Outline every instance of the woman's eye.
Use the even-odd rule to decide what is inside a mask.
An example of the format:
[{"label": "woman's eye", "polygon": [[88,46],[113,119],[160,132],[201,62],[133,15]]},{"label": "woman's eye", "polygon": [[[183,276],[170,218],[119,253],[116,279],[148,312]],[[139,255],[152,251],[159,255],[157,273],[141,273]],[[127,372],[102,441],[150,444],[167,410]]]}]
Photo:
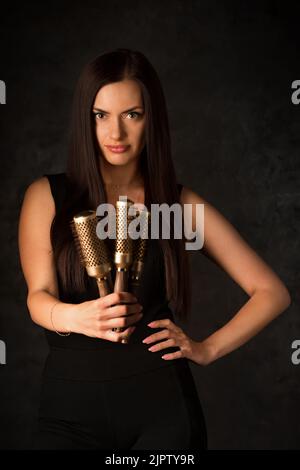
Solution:
[{"label": "woman's eye", "polygon": [[137,117],[140,116],[140,113],[136,112],[131,112],[127,114],[130,115],[136,115]]},{"label": "woman's eye", "polygon": [[104,114],[99,112],[97,113],[95,113],[96,120],[97,119],[103,119],[99,117],[100,115],[103,116]]},{"label": "woman's eye", "polygon": [[[141,116],[141,113],[137,112],[129,112],[128,114],[127,112],[127,116],[134,116],[134,120],[135,119]],[[96,113],[94,113],[94,114],[96,118],[96,119],[100,119],[102,120],[105,115],[104,113],[98,112]],[[132,119],[132,118],[133,117],[129,118]]]}]

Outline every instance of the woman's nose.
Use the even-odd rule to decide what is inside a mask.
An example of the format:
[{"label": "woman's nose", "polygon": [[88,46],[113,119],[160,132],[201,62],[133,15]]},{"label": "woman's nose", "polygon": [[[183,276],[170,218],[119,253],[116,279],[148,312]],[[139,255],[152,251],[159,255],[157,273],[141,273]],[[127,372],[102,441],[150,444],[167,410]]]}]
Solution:
[{"label": "woman's nose", "polygon": [[124,133],[124,129],[121,122],[117,119],[111,123],[110,132],[110,137],[113,139],[118,139],[122,138]]}]

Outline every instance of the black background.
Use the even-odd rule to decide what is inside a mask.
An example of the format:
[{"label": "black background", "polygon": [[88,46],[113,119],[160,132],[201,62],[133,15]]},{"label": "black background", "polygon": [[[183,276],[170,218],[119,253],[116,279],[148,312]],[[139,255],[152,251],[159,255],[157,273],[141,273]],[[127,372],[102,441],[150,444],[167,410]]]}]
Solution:
[{"label": "black background", "polygon": [[[31,321],[26,305],[27,288],[20,267],[17,238],[19,212],[26,187],[44,173],[65,171],[67,133],[73,89],[81,69],[85,63],[103,52],[119,47],[138,49],[148,57],[160,76],[166,96],[171,127],[173,154],[179,181],[199,193],[228,218],[245,239],[285,282],[292,295],[292,304],[283,314],[242,348],[206,367],[190,364],[206,416],[210,449],[300,449],[300,366],[291,364],[292,342],[300,337],[299,302],[299,181],[300,105],[291,104],[292,82],[300,79],[299,60],[299,10],[294,2],[264,1],[127,1],[99,1],[34,3],[1,5],[0,42],[1,46],[0,79],[5,81],[7,89],[7,104],[0,106],[1,198],[1,338],[7,345],[7,364],[1,365],[0,444],[3,449],[28,449],[36,416],[41,371],[47,350],[43,330]],[[193,284],[193,313],[185,328],[194,339],[203,339],[230,319],[249,298],[238,285],[216,265],[196,252],[192,256]]]}]

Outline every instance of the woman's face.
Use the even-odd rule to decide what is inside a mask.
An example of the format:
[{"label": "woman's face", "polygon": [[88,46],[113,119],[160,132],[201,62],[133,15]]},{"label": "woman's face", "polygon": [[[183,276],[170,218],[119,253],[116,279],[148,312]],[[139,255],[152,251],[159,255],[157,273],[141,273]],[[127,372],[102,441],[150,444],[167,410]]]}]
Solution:
[{"label": "woman's face", "polygon": [[[111,164],[120,166],[125,165],[139,158],[139,156],[145,144],[145,113],[141,91],[138,83],[133,80],[126,79],[118,82],[108,84],[102,87],[97,94],[93,106],[93,110],[95,123],[96,137],[105,160]],[[120,153],[115,153],[107,146],[127,146],[124,152]]]}]

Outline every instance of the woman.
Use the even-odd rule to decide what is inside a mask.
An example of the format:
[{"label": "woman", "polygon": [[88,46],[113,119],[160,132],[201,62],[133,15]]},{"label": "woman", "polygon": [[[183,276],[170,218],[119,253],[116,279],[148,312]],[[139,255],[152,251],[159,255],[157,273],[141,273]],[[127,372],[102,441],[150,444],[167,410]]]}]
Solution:
[{"label": "woman", "polygon": [[[290,300],[288,290],[277,276],[245,242],[231,225],[214,207],[193,191],[177,183],[170,148],[170,138],[165,99],[159,79],[152,66],[142,53],[125,49],[118,49],[99,56],[84,67],[75,91],[71,128],[69,156],[65,173],[45,175],[32,183],[26,191],[20,217],[19,244],[22,267],[28,287],[28,308],[33,321],[45,328],[50,350],[44,367],[38,425],[35,435],[34,449],[207,449],[205,421],[188,361],[201,365],[207,365],[242,345],[288,307]],[[148,209],[152,203],[183,204],[205,204],[205,217],[203,253],[217,262],[249,295],[250,299],[228,323],[203,341],[192,340],[175,322],[173,314],[185,320],[190,307],[188,259],[184,239],[148,239],[147,253],[140,289],[136,299],[130,292],[113,293],[100,298],[94,279],[88,277],[78,258],[74,245],[69,223],[76,213],[106,202],[114,204],[124,194],[137,203],[144,203]],[[197,230],[196,210],[192,211],[192,229]],[[123,327],[125,331],[114,331],[115,327]]]}]

